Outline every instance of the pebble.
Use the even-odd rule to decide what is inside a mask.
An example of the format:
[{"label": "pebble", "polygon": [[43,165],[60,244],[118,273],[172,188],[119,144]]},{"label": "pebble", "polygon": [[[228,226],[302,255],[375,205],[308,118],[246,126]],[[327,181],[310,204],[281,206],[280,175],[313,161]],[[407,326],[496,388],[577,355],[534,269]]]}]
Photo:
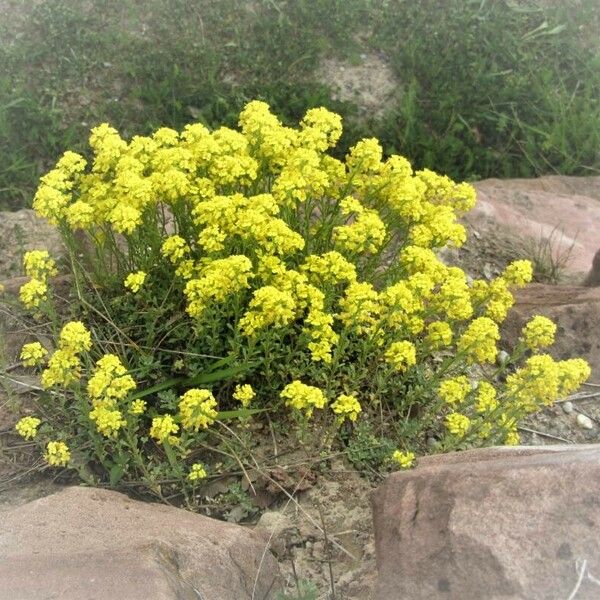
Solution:
[{"label": "pebble", "polygon": [[[561,403],[562,409],[565,414],[572,414],[574,411],[573,403],[569,401],[568,401]],[[580,415],[583,416],[585,415]]]},{"label": "pebble", "polygon": [[577,417],[577,424],[583,429],[589,429],[587,430],[593,429],[594,426],[592,420],[588,417],[587,416],[582,414],[578,414]]},{"label": "pebble", "polygon": [[510,357],[509,353],[503,350],[500,350],[497,356],[497,361],[499,365],[502,365],[507,362]]}]

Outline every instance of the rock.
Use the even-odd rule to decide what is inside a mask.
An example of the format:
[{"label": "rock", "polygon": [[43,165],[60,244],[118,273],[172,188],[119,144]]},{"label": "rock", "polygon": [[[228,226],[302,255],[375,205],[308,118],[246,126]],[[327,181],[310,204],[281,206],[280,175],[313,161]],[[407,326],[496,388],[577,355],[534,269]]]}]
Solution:
[{"label": "rock", "polygon": [[586,564],[576,600],[591,600],[600,597],[600,546],[596,538],[600,520],[600,444],[555,446],[492,448],[432,456],[421,459],[414,470],[394,473],[373,494],[373,509],[378,573],[375,600],[516,600],[572,597],[584,560]]},{"label": "rock", "polygon": [[0,211],[0,280],[22,274],[22,256],[25,251],[36,249],[47,249],[51,256],[56,259],[63,254],[64,248],[58,230],[43,219],[39,218],[33,210],[23,209],[15,212]]},{"label": "rock", "polygon": [[274,598],[279,588],[278,566],[266,547],[266,540],[256,533],[244,528],[168,506],[138,502],[112,491],[79,487],[70,487],[58,493],[0,513],[0,591],[0,597],[32,600],[54,598],[65,600],[124,598],[128,600],[167,599],[242,600]]},{"label": "rock", "polygon": [[590,430],[594,428],[594,425],[592,420],[587,416],[583,414],[579,413],[576,419],[578,426],[584,429]]},{"label": "rock", "polygon": [[595,286],[600,286],[600,250],[598,250],[595,255],[592,264],[592,266],[583,283],[584,286],[594,287]]},{"label": "rock", "polygon": [[598,227],[590,224],[600,224],[600,177],[543,176],[537,179],[514,179],[510,180],[488,179],[476,183],[478,201],[476,206],[464,219],[481,233],[500,228],[510,231],[518,237],[527,237],[539,242],[548,238],[554,246],[555,256],[570,251],[570,261],[566,268],[581,278],[589,271],[594,255],[598,249],[599,241]]},{"label": "rock", "polygon": [[574,411],[573,403],[569,401],[568,401],[561,403],[562,409],[565,414],[572,414]]},{"label": "rock", "polygon": [[555,321],[557,325],[556,342],[547,351],[557,359],[582,357],[590,363],[592,370],[591,382],[600,382],[600,337],[597,332],[600,331],[600,287],[558,286],[542,284],[531,284],[515,293],[516,304],[511,310],[502,328],[503,339],[511,348],[515,344],[525,323],[535,314],[545,315]]}]

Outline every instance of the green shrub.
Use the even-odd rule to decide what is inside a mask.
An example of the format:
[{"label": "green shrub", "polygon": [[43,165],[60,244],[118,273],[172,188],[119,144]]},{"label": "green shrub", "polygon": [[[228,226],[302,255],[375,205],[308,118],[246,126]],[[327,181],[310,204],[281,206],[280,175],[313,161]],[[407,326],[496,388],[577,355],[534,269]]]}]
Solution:
[{"label": "green shrub", "polygon": [[[42,180],[33,207],[58,227],[69,250],[69,267],[74,284],[71,320],[62,326],[53,307],[50,281],[58,269],[45,251],[28,251],[23,262],[30,279],[19,292],[25,307],[55,323],[55,348],[33,342],[22,349],[25,365],[42,365],[39,411],[16,425],[23,437],[39,439],[49,465],[75,467],[86,480],[109,485],[133,482],[160,496],[183,493],[192,507],[206,478],[260,466],[252,453],[253,431],[268,423],[293,447],[300,446],[317,458],[348,448],[349,457],[360,466],[385,462],[408,468],[417,456],[433,450],[427,439],[435,438],[435,451],[518,441],[518,420],[577,388],[590,372],[581,359],[558,361],[536,351],[552,343],[556,326],[542,316],[529,322],[509,361],[496,365],[499,327],[513,301],[510,290],[531,280],[531,263],[516,260],[497,280],[468,282],[463,270],[440,263],[434,250],[465,241],[465,230],[456,217],[474,205],[474,188],[426,170],[414,172],[406,159],[395,155],[384,161],[377,139],[361,139],[341,162],[327,154],[341,136],[341,117],[322,108],[309,110],[296,130],[283,126],[263,102],[253,101],[240,114],[241,132],[224,127],[211,132],[201,124],[188,125],[181,133],[162,127],[150,137],[134,137],[128,142],[105,123],[91,131],[92,161],[68,151]],[[373,427],[383,441],[369,453],[364,448]]]}]

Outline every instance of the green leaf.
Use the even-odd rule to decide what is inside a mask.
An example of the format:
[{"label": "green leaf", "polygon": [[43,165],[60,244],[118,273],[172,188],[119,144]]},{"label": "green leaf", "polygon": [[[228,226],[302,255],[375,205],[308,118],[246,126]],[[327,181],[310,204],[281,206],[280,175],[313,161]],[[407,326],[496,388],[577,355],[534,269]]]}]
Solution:
[{"label": "green leaf", "polygon": [[259,413],[264,412],[268,412],[268,409],[255,409],[243,408],[241,409],[218,412],[218,420],[224,421],[233,419],[238,418],[243,418]]},{"label": "green leaf", "polygon": [[172,378],[145,389],[137,392],[130,397],[132,400],[142,398],[162,391],[174,387],[190,387],[198,385],[203,385],[231,378],[250,369],[254,365],[251,363],[247,363],[240,365],[214,371],[215,365],[222,364],[224,359],[209,367],[209,371],[190,378]]},{"label": "green leaf", "polygon": [[114,487],[122,478],[125,472],[125,470],[122,465],[118,464],[114,464],[111,468],[109,474],[109,483],[111,487]]}]

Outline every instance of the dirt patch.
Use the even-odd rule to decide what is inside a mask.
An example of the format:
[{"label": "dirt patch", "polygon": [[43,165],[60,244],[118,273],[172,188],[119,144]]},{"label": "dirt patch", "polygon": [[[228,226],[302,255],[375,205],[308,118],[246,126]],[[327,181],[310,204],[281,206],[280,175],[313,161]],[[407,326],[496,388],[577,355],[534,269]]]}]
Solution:
[{"label": "dirt patch", "polygon": [[376,573],[370,495],[376,485],[361,477],[345,461],[339,460],[332,463],[331,470],[319,478],[315,486],[295,499],[286,501],[280,507],[264,512],[256,526],[271,535],[270,547],[278,558],[290,598],[297,591],[299,582],[309,582],[316,587],[319,599],[354,600],[369,600],[372,596]]},{"label": "dirt patch", "polygon": [[381,55],[374,53],[362,53],[358,64],[332,57],[324,60],[318,72],[318,78],[332,88],[332,99],[348,102],[352,102],[357,105],[360,111],[374,117],[380,116],[395,103],[395,99],[401,92],[401,86],[388,62]]}]

